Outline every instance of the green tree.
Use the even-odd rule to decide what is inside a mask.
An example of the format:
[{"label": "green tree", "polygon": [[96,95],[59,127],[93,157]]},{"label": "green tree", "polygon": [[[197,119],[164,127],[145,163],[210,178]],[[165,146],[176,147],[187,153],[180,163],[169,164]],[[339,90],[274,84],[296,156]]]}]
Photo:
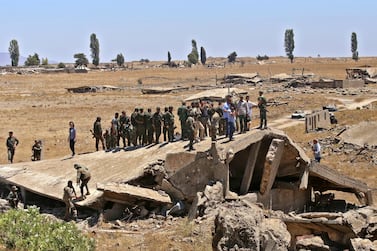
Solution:
[{"label": "green tree", "polygon": [[118,53],[120,54],[117,54],[116,61],[118,66],[123,66],[125,61],[125,59],[122,53]]},{"label": "green tree", "polygon": [[168,65],[172,64],[171,63],[171,54],[169,50],[168,52]]},{"label": "green tree", "polygon": [[60,62],[57,66],[57,68],[64,68],[67,66],[62,62]]},{"label": "green tree", "polygon": [[8,50],[10,55],[11,61],[11,65],[14,66],[18,66],[19,61],[19,57],[20,53],[19,52],[19,48],[17,40],[14,39],[10,41],[10,45]]},{"label": "green tree", "polygon": [[228,58],[228,62],[230,63],[234,63],[235,62],[237,57],[237,53],[235,51],[233,52],[230,54],[229,54],[227,58]]},{"label": "green tree", "polygon": [[200,59],[202,64],[205,65],[207,59],[206,55],[206,51],[205,51],[204,47],[201,47],[200,54]]},{"label": "green tree", "polygon": [[25,66],[36,66],[40,65],[40,61],[39,56],[37,53],[34,53],[34,55],[29,55],[25,62]]},{"label": "green tree", "polygon": [[99,64],[99,50],[100,50],[99,46],[99,42],[96,36],[97,35],[93,33],[90,37],[90,47],[91,51],[92,63],[96,66],[100,65]]},{"label": "green tree", "polygon": [[78,54],[74,54],[74,58],[76,59],[75,62],[75,67],[80,66],[86,66],[90,63],[89,62],[85,54],[83,53],[76,53]]},{"label": "green tree", "polygon": [[196,42],[193,38],[192,43],[192,50],[190,54],[188,54],[188,61],[190,65],[193,64],[197,64],[199,59],[199,55],[198,53],[197,44]]},{"label": "green tree", "polygon": [[285,51],[286,53],[292,64],[293,62],[294,57],[293,52],[295,47],[294,42],[294,34],[293,29],[287,29],[285,32]]},{"label": "green tree", "polygon": [[358,47],[357,36],[355,32],[352,32],[351,37],[351,45],[352,59],[356,61],[358,61],[359,57],[357,47]]},{"label": "green tree", "polygon": [[79,251],[83,250],[88,251],[95,250],[95,240],[90,238],[81,232],[74,223],[55,220],[39,213],[39,209],[35,207],[30,207],[25,210],[17,210],[13,209],[0,214],[0,242],[2,245],[1,249],[12,250],[26,250],[30,251],[49,250],[75,250]]},{"label": "green tree", "polygon": [[42,58],[42,63],[41,63],[43,66],[47,66],[48,64],[48,58]]}]

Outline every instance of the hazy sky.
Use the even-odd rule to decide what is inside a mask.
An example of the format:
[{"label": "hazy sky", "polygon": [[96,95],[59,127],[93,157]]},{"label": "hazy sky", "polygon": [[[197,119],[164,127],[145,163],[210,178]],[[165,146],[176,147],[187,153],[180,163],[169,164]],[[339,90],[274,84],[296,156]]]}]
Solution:
[{"label": "hazy sky", "polygon": [[193,0],[189,1],[173,0],[62,0],[58,1],[48,0],[1,0],[0,28],[0,52],[7,52],[11,38],[18,40],[21,55],[26,56],[35,52],[52,60],[67,62],[74,62],[73,54],[83,52],[90,56],[89,39],[91,32],[96,34],[100,44],[100,62],[110,61],[119,53],[123,53],[127,61],[145,58],[152,60],[166,60],[168,51],[170,51],[173,59],[185,59],[191,48],[191,39],[196,39],[199,47],[203,46],[207,52],[207,56],[226,56],[234,50],[240,56],[254,56],[259,55],[284,56],[284,30],[290,28],[294,30],[296,47],[294,52],[296,56],[351,56],[350,47],[350,40],[352,31],[357,32],[360,56],[377,56],[377,34],[375,26],[377,15],[377,0],[365,0],[258,0]]}]

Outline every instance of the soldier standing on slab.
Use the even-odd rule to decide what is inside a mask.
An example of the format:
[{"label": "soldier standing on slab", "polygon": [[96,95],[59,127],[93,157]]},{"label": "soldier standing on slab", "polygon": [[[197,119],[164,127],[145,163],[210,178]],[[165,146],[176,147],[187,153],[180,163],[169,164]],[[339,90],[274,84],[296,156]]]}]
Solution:
[{"label": "soldier standing on slab", "polygon": [[168,138],[169,142],[173,142],[174,140],[174,128],[175,130],[174,120],[173,107],[169,105],[167,117],[168,119]]},{"label": "soldier standing on slab", "polygon": [[127,116],[125,111],[122,111],[122,112],[119,118],[119,123],[120,127],[119,132],[120,136],[122,139],[124,149],[126,146],[126,138],[129,147],[131,143],[130,126],[130,118]]},{"label": "soldier standing on slab", "polygon": [[140,108],[138,113],[135,118],[136,123],[137,127],[136,130],[137,144],[139,145],[143,145],[145,140],[145,121],[143,108]]},{"label": "soldier standing on slab", "polygon": [[182,102],[182,105],[178,108],[177,113],[178,116],[180,121],[181,127],[181,139],[183,140],[187,138],[187,128],[186,121],[188,117],[188,108],[187,110],[186,102]]},{"label": "soldier standing on slab", "polygon": [[153,120],[153,128],[155,135],[155,143],[158,144],[159,144],[159,141],[161,133],[161,128],[163,121],[162,115],[160,109],[160,107],[158,107],[157,106],[156,111],[153,115],[152,122]]},{"label": "soldier standing on slab", "polygon": [[102,149],[104,150],[106,149],[105,146],[103,134],[101,123],[101,117],[97,117],[96,120],[93,125],[93,135],[95,138],[95,143],[96,151],[100,150],[99,149],[99,141],[101,141],[102,145]]},{"label": "soldier standing on slab", "polygon": [[113,119],[112,118],[111,125],[111,135],[113,139],[112,139],[114,143],[113,147],[119,147],[120,136],[119,133],[119,114],[120,113],[116,112]]},{"label": "soldier standing on slab", "polygon": [[194,136],[195,130],[195,124],[194,115],[195,115],[193,111],[190,111],[188,115],[188,117],[186,121],[187,126],[187,130],[189,141],[189,147],[188,151],[196,150],[193,147],[194,142],[195,138],[195,134]]},{"label": "soldier standing on slab", "polygon": [[132,128],[132,133],[131,137],[133,145],[136,146],[137,146],[137,136],[138,124],[136,122],[136,116],[138,115],[139,111],[138,107],[137,109],[136,107],[134,111],[131,115],[131,123],[133,130]]},{"label": "soldier standing on slab", "polygon": [[267,129],[267,101],[265,97],[263,95],[263,91],[259,91],[258,104],[258,105],[260,112],[260,126],[256,129],[259,129],[264,130],[262,129]]},{"label": "soldier standing on slab", "polygon": [[8,155],[8,159],[9,163],[13,163],[14,153],[15,155],[15,150],[19,143],[19,140],[14,136],[12,131],[10,131],[9,134],[8,139],[7,137],[6,143]]},{"label": "soldier standing on slab", "polygon": [[148,108],[146,113],[144,115],[145,119],[146,131],[146,141],[148,145],[153,143],[153,119],[151,111],[151,108]]},{"label": "soldier standing on slab", "polygon": [[168,141],[167,140],[168,128],[168,118],[169,120],[168,115],[169,117],[168,111],[168,107],[165,107],[164,110],[164,112],[162,116],[163,120],[163,134],[164,142]]}]

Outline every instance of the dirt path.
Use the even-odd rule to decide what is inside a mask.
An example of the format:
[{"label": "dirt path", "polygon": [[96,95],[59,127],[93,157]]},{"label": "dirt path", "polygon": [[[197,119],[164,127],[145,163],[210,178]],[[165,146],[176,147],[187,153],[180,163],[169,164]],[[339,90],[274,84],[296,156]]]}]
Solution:
[{"label": "dirt path", "polygon": [[[327,99],[336,100],[342,102],[343,105],[340,106],[340,108],[344,108],[348,110],[354,110],[358,108],[359,107],[361,108],[370,104],[377,101],[377,97],[375,98],[369,98],[358,101],[357,100],[356,102],[357,98],[354,99],[337,97],[330,97]],[[291,119],[289,114],[284,116],[270,122],[268,126],[273,127],[279,129],[283,129],[289,127],[295,126],[301,123],[305,123],[305,119]],[[305,111],[306,113],[310,113],[310,111]]]},{"label": "dirt path", "polygon": [[359,98],[352,99],[348,98],[332,97],[329,97],[328,99],[340,101],[346,109],[350,110],[354,110],[358,108],[358,107],[363,108],[361,107],[366,106],[376,101],[377,101],[377,97],[373,98],[369,98],[360,100],[361,101],[355,101]]}]

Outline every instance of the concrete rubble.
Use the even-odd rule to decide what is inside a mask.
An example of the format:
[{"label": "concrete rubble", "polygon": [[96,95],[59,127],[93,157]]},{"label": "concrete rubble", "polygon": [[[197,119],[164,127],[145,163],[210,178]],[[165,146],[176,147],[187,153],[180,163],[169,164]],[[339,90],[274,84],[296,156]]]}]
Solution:
[{"label": "concrete rubble", "polygon": [[[127,222],[139,219],[172,217],[169,215],[187,215],[191,219],[206,219],[214,223],[213,248],[219,250],[294,250],[298,245],[304,249],[330,250],[337,245],[347,248],[352,246],[373,244],[357,241],[357,237],[373,241],[377,239],[377,209],[370,206],[373,202],[370,188],[364,183],[345,176],[326,166],[312,163],[303,150],[281,131],[273,129],[254,131],[237,136],[237,140],[229,142],[225,139],[219,139],[216,143],[209,140],[202,141],[196,145],[197,152],[188,152],[183,150],[187,142],[180,141],[172,144],[118,152],[109,154],[100,152],[77,157],[74,161],[82,163],[92,170],[93,179],[90,184],[92,194],[86,199],[75,204],[98,210],[105,221],[120,219]],[[0,178],[3,183],[18,185],[25,194],[32,192],[52,199],[61,200],[61,191],[67,180],[72,178],[73,160],[46,160],[40,163],[14,164],[14,168],[0,167]],[[343,200],[337,200],[330,191],[334,190],[355,194],[366,207],[357,208]]]},{"label": "concrete rubble", "polygon": [[263,80],[259,75],[258,73],[244,73],[242,74],[229,74],[225,76],[223,81],[222,84],[224,84],[228,86],[231,85],[231,86],[236,85],[255,85],[263,82]]}]

